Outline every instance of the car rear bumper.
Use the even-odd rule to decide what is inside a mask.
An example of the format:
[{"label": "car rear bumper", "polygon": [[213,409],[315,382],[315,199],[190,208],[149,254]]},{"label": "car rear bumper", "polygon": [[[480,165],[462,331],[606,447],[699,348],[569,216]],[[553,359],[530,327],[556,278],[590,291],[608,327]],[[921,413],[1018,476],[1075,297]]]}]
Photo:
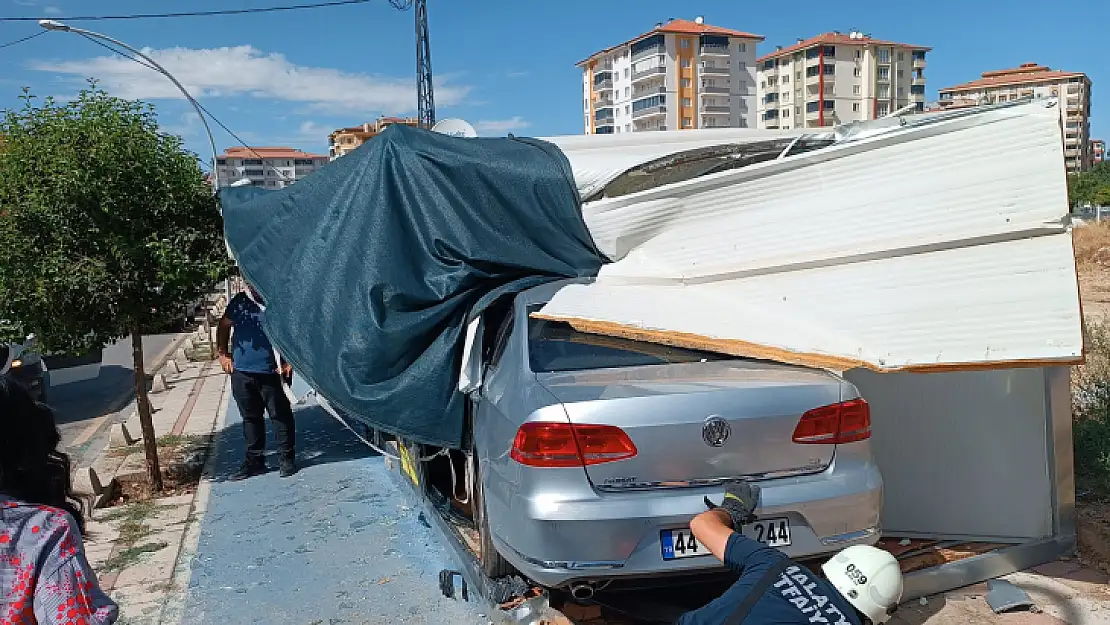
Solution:
[{"label": "car rear bumper", "polygon": [[[512,517],[499,525],[503,531],[492,536],[499,552],[525,575],[545,586],[556,587],[579,581],[689,573],[722,569],[721,564],[710,555],[666,561],[662,559],[660,531],[687,527],[693,516],[705,510],[704,497],[720,502],[724,490],[720,486],[620,493],[584,493],[559,499],[549,492],[528,498],[517,493],[510,507]],[[759,518],[784,517],[790,519],[792,544],[781,549],[793,558],[802,559],[837,551],[849,545],[875,543],[880,537],[879,517],[882,497],[882,480],[875,463],[846,453],[821,473],[761,482],[761,505],[756,511]]]}]

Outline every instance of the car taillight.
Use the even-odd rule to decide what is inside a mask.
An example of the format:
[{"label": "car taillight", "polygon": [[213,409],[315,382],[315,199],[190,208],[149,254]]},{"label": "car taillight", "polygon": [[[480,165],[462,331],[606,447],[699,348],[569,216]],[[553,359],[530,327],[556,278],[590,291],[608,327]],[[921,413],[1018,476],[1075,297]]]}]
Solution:
[{"label": "car taillight", "polygon": [[624,431],[615,426],[603,425],[538,422],[528,422],[520,427],[514,440],[510,455],[512,459],[524,465],[538,467],[570,467],[590,465],[633,458],[638,453],[635,445]]},{"label": "car taillight", "polygon": [[796,443],[805,444],[836,444],[860,441],[870,438],[870,411],[868,403],[862,399],[854,399],[848,401],[813,409],[804,414],[795,429],[792,440]]}]

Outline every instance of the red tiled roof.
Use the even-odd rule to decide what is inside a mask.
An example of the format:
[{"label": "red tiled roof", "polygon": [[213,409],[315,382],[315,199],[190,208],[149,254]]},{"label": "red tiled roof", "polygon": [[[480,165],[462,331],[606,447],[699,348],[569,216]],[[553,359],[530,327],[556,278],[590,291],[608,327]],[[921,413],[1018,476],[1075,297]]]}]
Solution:
[{"label": "red tiled roof", "polygon": [[321,159],[328,158],[327,156],[309,153],[289,147],[254,147],[250,148],[239,146],[229,148],[220,156],[230,158],[285,158],[308,159]]},{"label": "red tiled roof", "polygon": [[799,42],[792,45],[770,53],[759,58],[759,62],[789,54],[818,45],[875,45],[908,48],[929,51],[930,47],[921,46],[876,39],[868,37],[853,38],[849,35],[835,32],[828,32]]},{"label": "red tiled roof", "polygon": [[603,49],[576,63],[576,66],[581,66],[594,58],[658,33],[665,33],[698,35],[705,34],[726,36],[764,41],[765,37],[761,35],[725,28],[683,19],[673,19],[645,33],[619,44]]},{"label": "red tiled roof", "polygon": [[1045,66],[1041,66],[1035,63],[1026,63],[1016,68],[983,72],[980,79],[950,87],[940,89],[940,91],[963,91],[992,86],[1016,85],[1077,77],[1086,77],[1085,73],[1053,70]]}]

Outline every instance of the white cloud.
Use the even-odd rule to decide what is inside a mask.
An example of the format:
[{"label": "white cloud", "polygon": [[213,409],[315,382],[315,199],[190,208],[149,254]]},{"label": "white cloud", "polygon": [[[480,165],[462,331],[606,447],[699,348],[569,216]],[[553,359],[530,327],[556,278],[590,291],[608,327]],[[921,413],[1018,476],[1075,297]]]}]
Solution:
[{"label": "white cloud", "polygon": [[503,134],[509,132],[526,128],[532,125],[520,116],[515,116],[511,118],[500,120],[480,120],[474,124],[475,129],[484,133]]},{"label": "white cloud", "polygon": [[[178,79],[195,98],[249,96],[300,103],[315,111],[340,114],[401,114],[413,112],[416,105],[416,79],[377,76],[328,68],[296,65],[279,53],[267,54],[249,45],[232,47],[204,49],[175,48],[143,50]],[[98,79],[103,87],[118,96],[133,99],[182,98],[170,81],[150,69],[118,56],[103,56],[75,61],[32,61],[31,69],[70,75],[83,80],[89,76]],[[470,86],[453,84],[441,75],[435,86],[436,104],[444,107],[461,103],[470,90]]]}]

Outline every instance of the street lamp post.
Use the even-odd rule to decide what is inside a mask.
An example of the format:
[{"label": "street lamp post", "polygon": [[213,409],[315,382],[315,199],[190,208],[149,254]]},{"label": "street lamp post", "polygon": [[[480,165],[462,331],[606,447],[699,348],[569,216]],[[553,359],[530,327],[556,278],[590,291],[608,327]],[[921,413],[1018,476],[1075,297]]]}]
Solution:
[{"label": "street lamp post", "polygon": [[213,177],[213,189],[219,189],[218,157],[215,142],[205,116],[196,100],[172,74],[158,63],[142,52],[123,42],[103,34],[67,25],[55,20],[44,19],[39,21],[39,25],[46,30],[62,32],[70,32],[109,42],[126,49],[141,58],[172,82],[180,91],[193,107],[202,123],[208,138],[212,155],[211,169]]},{"label": "street lamp post", "polygon": [[[103,34],[71,26],[55,20],[44,19],[39,21],[39,25],[46,30],[62,32],[69,32],[104,41],[117,45],[131,52],[145,61],[153,68],[171,81],[191,104],[201,121],[209,141],[212,156],[211,167],[213,179],[213,194],[217,192],[220,187],[219,182],[218,157],[213,135],[198,102],[172,74],[157,62],[139,50],[123,42]],[[209,311],[205,309],[204,318],[204,328],[206,332],[206,340],[212,343],[212,339],[209,320]],[[229,277],[226,283],[225,295],[229,304],[231,297],[230,287],[231,282]],[[228,247],[228,256],[234,258],[229,246]],[[215,349],[213,344],[211,349],[214,356]],[[228,245],[225,238],[225,246]]]}]

